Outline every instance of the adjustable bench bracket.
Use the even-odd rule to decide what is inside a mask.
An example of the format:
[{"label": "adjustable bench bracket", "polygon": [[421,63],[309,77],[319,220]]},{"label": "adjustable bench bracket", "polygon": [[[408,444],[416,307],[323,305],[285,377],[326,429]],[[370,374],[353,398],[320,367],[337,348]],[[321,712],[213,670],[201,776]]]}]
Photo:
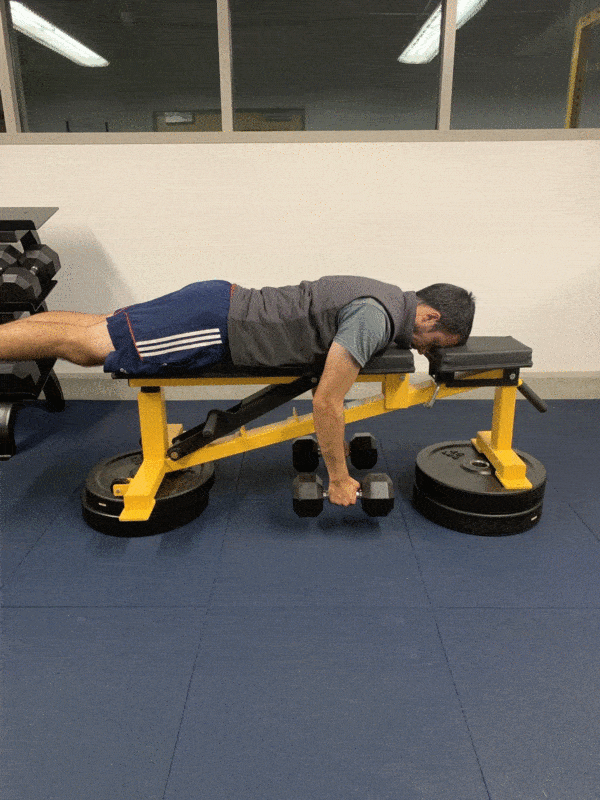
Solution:
[{"label": "adjustable bench bracket", "polygon": [[502,377],[487,378],[477,377],[478,378],[456,377],[465,374],[464,371],[440,372],[433,372],[432,376],[436,384],[442,384],[449,388],[462,387],[475,388],[483,387],[518,386],[519,382],[519,368],[506,368],[502,370]]},{"label": "adjustable bench bracket", "polygon": [[306,375],[286,384],[273,384],[249,396],[227,410],[211,410],[208,414],[205,422],[189,430],[174,438],[172,444],[167,451],[167,456],[173,461],[179,460],[212,442],[238,430],[243,426],[311,389],[318,383],[318,376]]}]

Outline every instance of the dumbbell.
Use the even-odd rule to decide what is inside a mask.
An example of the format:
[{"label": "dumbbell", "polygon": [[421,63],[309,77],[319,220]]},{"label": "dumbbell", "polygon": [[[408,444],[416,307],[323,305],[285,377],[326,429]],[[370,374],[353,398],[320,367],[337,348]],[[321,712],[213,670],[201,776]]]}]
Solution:
[{"label": "dumbbell", "polygon": [[22,398],[34,399],[39,395],[38,387],[42,376],[39,362],[32,361],[22,362],[0,362],[0,396],[18,396]]},{"label": "dumbbell", "polygon": [[60,262],[57,254],[46,245],[40,245],[21,254],[13,248],[18,256],[15,263],[11,263],[4,268],[0,276],[0,303],[29,303],[36,305],[45,290],[60,267]]},{"label": "dumbbell", "polygon": [[42,284],[48,284],[61,268],[59,257],[56,252],[46,245],[40,245],[26,250],[20,260],[22,265],[38,278]]},{"label": "dumbbell", "polygon": [[[357,494],[361,501],[363,511],[368,515],[374,517],[387,516],[394,507],[394,492],[392,480],[385,473],[370,473],[362,480],[361,489]],[[318,475],[301,473],[293,481],[293,507],[296,514],[301,517],[316,517],[322,512],[324,505],[324,499],[328,496],[328,492],[324,491],[322,481]]]},{"label": "dumbbell", "polygon": [[350,458],[351,462],[356,469],[370,469],[374,467],[378,460],[377,443],[374,437],[368,432],[355,433],[350,442]]},{"label": "dumbbell", "polygon": [[[11,245],[0,246],[0,277],[7,268],[19,265],[19,258],[23,255],[18,249]],[[20,314],[20,312],[8,312],[4,313],[0,313],[0,324],[15,320]]]},{"label": "dumbbell", "polygon": [[0,245],[0,273],[4,271],[5,268],[17,264],[23,254],[16,248],[12,245]]},{"label": "dumbbell", "polygon": [[[378,458],[377,443],[374,437],[369,433],[355,433],[349,444],[349,453],[351,462],[356,469],[370,469],[376,465]],[[294,468],[297,472],[313,472],[319,467],[320,453],[317,442],[314,436],[305,436],[294,440],[292,447],[292,461]]]},{"label": "dumbbell", "polygon": [[308,473],[313,472],[318,468],[320,459],[320,454],[317,441],[314,436],[304,436],[295,440],[292,445],[292,461],[294,469],[300,473]]}]

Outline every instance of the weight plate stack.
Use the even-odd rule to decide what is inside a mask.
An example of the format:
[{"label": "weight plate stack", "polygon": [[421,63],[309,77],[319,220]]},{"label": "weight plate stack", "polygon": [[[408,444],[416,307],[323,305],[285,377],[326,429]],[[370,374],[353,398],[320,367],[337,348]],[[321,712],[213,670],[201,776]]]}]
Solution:
[{"label": "weight plate stack", "polygon": [[125,482],[135,476],[142,461],[142,451],[132,451],[101,461],[89,473],[81,494],[83,517],[90,526],[101,533],[122,537],[148,536],[167,532],[190,522],[202,513],[208,504],[209,492],[215,480],[214,464],[211,462],[166,474],[156,494],[156,503],[149,520],[120,522],[119,517],[124,507],[124,498],[113,496],[112,484]]},{"label": "weight plate stack", "polygon": [[546,471],[542,464],[530,455],[516,450],[517,455],[526,463],[526,475],[533,488],[524,490],[506,490],[495,476],[494,469],[485,457],[478,452],[469,441],[449,441],[435,444],[422,450],[417,456],[413,494],[413,505],[424,516],[437,524],[455,531],[483,536],[501,536],[521,533],[533,527],[540,519],[546,480]]}]

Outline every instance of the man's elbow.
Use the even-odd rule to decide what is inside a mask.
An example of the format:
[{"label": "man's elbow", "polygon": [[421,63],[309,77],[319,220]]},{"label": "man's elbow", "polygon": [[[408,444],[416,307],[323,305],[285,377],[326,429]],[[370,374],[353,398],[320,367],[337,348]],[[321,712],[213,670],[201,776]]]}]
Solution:
[{"label": "man's elbow", "polygon": [[343,398],[334,397],[324,393],[321,394],[317,392],[313,398],[313,409],[315,412],[325,414],[337,416],[343,415]]}]

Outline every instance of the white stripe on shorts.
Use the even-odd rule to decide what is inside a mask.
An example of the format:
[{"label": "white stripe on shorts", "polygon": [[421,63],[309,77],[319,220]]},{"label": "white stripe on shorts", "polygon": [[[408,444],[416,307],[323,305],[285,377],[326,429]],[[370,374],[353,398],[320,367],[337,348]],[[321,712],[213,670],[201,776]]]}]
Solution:
[{"label": "white stripe on shorts", "polygon": [[147,356],[163,355],[165,354],[179,351],[192,350],[213,345],[223,344],[220,337],[216,337],[211,340],[190,340],[185,344],[177,346],[170,346],[164,347],[139,349],[139,352],[142,357]]},{"label": "white stripe on shorts", "polygon": [[142,357],[169,353],[184,350],[190,350],[196,348],[222,344],[220,333],[197,336],[184,335],[176,338],[170,337],[171,341],[166,341],[161,344],[147,344],[140,347],[138,343],[138,351]]},{"label": "white stripe on shorts", "polygon": [[187,337],[208,334],[220,334],[219,328],[214,328],[212,329],[207,329],[196,331],[192,331],[183,333],[150,340],[139,341],[135,344],[139,346],[158,344],[171,341],[171,340],[187,338]]}]

